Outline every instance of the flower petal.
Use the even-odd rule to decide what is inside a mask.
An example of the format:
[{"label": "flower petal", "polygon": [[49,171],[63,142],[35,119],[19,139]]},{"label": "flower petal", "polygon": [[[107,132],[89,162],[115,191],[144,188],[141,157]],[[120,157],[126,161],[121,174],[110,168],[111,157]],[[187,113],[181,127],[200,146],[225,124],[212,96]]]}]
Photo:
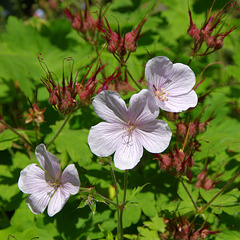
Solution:
[{"label": "flower petal", "polygon": [[115,152],[119,144],[119,142],[124,141],[122,140],[122,136],[124,133],[124,125],[119,123],[115,123],[101,122],[95,126],[91,127],[88,137],[88,143],[92,152],[96,155],[101,157],[105,157],[109,156]]},{"label": "flower petal", "polygon": [[20,176],[18,182],[18,186],[21,191],[27,194],[31,194],[36,192],[40,192],[47,188],[49,186],[46,180],[46,175],[47,173],[36,164],[31,164],[26,167],[20,172]]},{"label": "flower petal", "polygon": [[127,122],[127,108],[125,102],[123,101],[118,93],[113,91],[106,90],[101,92],[94,98],[94,99],[92,104],[94,109],[94,110],[99,117],[108,122]]},{"label": "flower petal", "polygon": [[65,189],[61,186],[59,186],[57,190],[52,197],[49,203],[48,210],[48,215],[51,217],[60,211],[62,211],[61,210],[67,201],[70,196],[70,193]]},{"label": "flower petal", "polygon": [[131,141],[127,142],[120,142],[114,156],[114,161],[115,167],[121,170],[131,169],[135,167],[137,165],[141,158],[143,154],[143,149],[142,145],[138,142],[134,134],[132,134],[132,138]]},{"label": "flower petal", "polygon": [[156,118],[159,114],[159,108],[156,106],[154,96],[146,89],[142,89],[138,94],[134,94],[131,98],[129,102],[128,114],[131,122],[134,123],[138,124],[150,121]]},{"label": "flower petal", "polygon": [[139,140],[143,146],[146,150],[152,153],[160,153],[164,151],[169,145],[171,139],[172,133],[170,129],[169,128],[167,123],[161,120],[156,119],[156,120],[140,126],[136,130]]},{"label": "flower petal", "polygon": [[77,170],[74,164],[71,164],[67,166],[63,172],[61,178],[61,184],[63,188],[71,194],[74,195],[78,193],[80,186],[80,182]]},{"label": "flower petal", "polygon": [[164,88],[166,92],[173,96],[181,95],[187,93],[192,90],[192,89],[196,82],[196,78],[194,73],[189,66],[179,63],[175,63],[177,64],[173,64],[173,68],[172,73],[169,77],[169,79],[172,81],[167,81],[167,83],[163,85]]},{"label": "flower petal", "polygon": [[147,63],[145,69],[145,75],[148,82],[148,89],[151,91],[155,92],[155,87],[158,91],[162,86],[168,79],[172,72],[173,66],[172,62],[166,57],[162,56],[161,56],[150,59]]},{"label": "flower petal", "polygon": [[181,112],[186,110],[197,105],[198,101],[198,99],[197,95],[194,90],[193,90],[185,94],[177,96],[169,96],[167,101],[163,102],[159,103],[160,104],[161,104],[160,108],[166,111],[171,112]]},{"label": "flower petal", "polygon": [[57,159],[54,155],[47,151],[46,152],[46,148],[44,144],[41,144],[37,146],[35,150],[35,154],[40,164],[49,174],[51,176],[56,180],[60,179],[61,172],[60,165]]},{"label": "flower petal", "polygon": [[45,209],[51,197],[54,192],[54,188],[49,186],[49,187],[42,190],[43,191],[36,192],[32,194],[29,195],[26,201],[26,202],[30,209],[34,214],[41,214]]}]

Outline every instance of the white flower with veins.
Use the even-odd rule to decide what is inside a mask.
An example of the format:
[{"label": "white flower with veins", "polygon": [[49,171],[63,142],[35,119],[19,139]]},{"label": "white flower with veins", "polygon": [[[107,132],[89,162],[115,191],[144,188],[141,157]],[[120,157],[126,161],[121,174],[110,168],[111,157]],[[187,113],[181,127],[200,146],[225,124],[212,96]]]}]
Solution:
[{"label": "white flower with veins", "polygon": [[60,164],[57,159],[54,155],[47,151],[44,144],[39,144],[35,150],[35,154],[42,168],[41,168],[36,164],[31,164],[29,165],[21,171],[20,176],[18,182],[19,189],[26,194],[30,194],[27,198],[26,202],[30,209],[34,214],[41,214],[45,209],[48,204],[48,215],[52,216],[59,212],[63,207],[67,201],[70,196],[70,194],[74,195],[78,193],[80,186],[80,182],[77,170],[74,164],[69,164],[61,174]]},{"label": "white flower with veins", "polygon": [[159,108],[166,111],[171,112],[181,112],[186,110],[191,107],[196,107],[198,100],[197,95],[194,90],[192,90],[196,82],[195,74],[190,67],[184,64],[178,63],[173,64],[167,57],[161,56],[163,57],[156,57],[148,61],[145,68],[145,75],[148,82],[148,88],[151,93],[155,96],[155,101]]},{"label": "white flower with veins", "polygon": [[145,89],[140,92],[132,96],[129,102],[129,107],[127,108],[125,103],[118,93],[106,90],[99,93],[94,99],[92,104],[97,115],[105,121],[98,124],[90,129],[88,141],[91,150],[96,156],[105,157],[112,155],[115,151],[114,159],[114,163],[116,167],[122,170],[131,169],[135,167],[140,160],[143,154],[143,147],[148,151],[152,153],[159,153],[164,151],[169,145],[172,133],[166,122],[156,119],[159,114],[159,108],[157,107],[151,94],[148,90]]}]

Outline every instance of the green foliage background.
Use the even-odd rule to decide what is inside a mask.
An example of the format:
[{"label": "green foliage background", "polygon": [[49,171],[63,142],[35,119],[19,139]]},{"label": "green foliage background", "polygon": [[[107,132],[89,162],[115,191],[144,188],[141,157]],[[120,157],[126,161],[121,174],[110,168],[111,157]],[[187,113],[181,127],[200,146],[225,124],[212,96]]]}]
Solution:
[{"label": "green foliage background", "polygon": [[[34,141],[35,137],[33,126],[25,126],[22,115],[29,109],[28,98],[32,103],[38,88],[38,105],[42,108],[46,107],[45,121],[41,126],[41,138],[44,143],[48,143],[63,121],[63,117],[48,104],[48,93],[39,80],[44,73],[37,59],[38,54],[41,53],[48,67],[61,79],[62,69],[62,60],[67,57],[74,57],[74,72],[91,63],[94,56],[93,48],[80,37],[64,17],[45,21],[34,18],[23,20],[10,15],[0,37],[0,92],[1,114],[4,120],[14,128]],[[193,119],[203,111],[202,120],[207,120],[213,112],[214,117],[206,131],[197,137],[201,144],[200,151],[194,155],[193,179],[188,189],[197,203],[202,205],[210,200],[240,169],[240,117],[235,106],[240,107],[239,95],[240,91],[240,47],[239,18],[235,18],[233,22],[238,27],[224,42],[223,49],[204,57],[193,60],[191,66],[197,77],[209,62],[223,62],[211,66],[203,73],[205,80],[196,91],[199,97],[209,93],[192,112]],[[46,240],[95,239],[112,239],[116,233],[117,219],[114,207],[109,207],[105,203],[97,202],[95,215],[89,207],[79,208],[80,196],[71,197],[61,212],[51,218],[45,214],[34,216],[25,203],[26,195],[21,193],[17,185],[20,171],[29,164],[37,161],[33,152],[30,157],[17,135],[8,129],[0,133],[0,239],[13,239],[22,240],[38,238]],[[127,239],[160,239],[158,234],[166,232],[163,216],[176,216],[183,215],[191,218],[194,213],[194,206],[182,186],[174,177],[160,170],[157,161],[149,154],[145,152],[140,164],[129,172],[129,180],[127,198],[130,202],[124,211],[123,222]],[[143,36],[139,39],[137,51],[133,53],[128,61],[128,68],[134,78],[138,80],[143,76],[145,65],[150,56],[166,56],[170,59],[187,64],[190,56],[192,40],[186,33],[189,25],[188,6],[192,11],[194,20],[200,25],[205,20],[206,12],[210,5],[209,1],[163,0],[159,2],[143,27]],[[63,169],[68,163],[74,163],[78,169],[82,187],[95,186],[97,191],[114,200],[114,192],[109,167],[100,165],[89,149],[87,142],[89,128],[100,121],[90,105],[79,110],[71,119],[49,150],[57,156]],[[211,235],[209,239],[225,239],[240,240],[240,195],[238,178],[211,206],[201,217],[202,221],[207,220],[212,230],[221,231],[215,235]],[[135,28],[145,15],[146,11],[153,5],[153,1],[138,1],[122,0],[111,3],[106,14],[112,29],[117,29],[119,23],[122,34]],[[208,168],[213,175],[222,173],[215,188],[209,191],[195,188],[197,175],[203,170],[207,159],[211,159]],[[111,73],[118,63],[106,49],[102,53],[101,58],[107,65],[106,69]],[[121,189],[123,185],[123,172],[116,169],[116,175]],[[220,9],[227,1],[216,1],[215,8]],[[137,187],[149,183],[140,191]],[[127,100],[133,92],[123,96]],[[80,71],[80,77],[85,74]],[[129,83],[134,87],[134,83]]]}]

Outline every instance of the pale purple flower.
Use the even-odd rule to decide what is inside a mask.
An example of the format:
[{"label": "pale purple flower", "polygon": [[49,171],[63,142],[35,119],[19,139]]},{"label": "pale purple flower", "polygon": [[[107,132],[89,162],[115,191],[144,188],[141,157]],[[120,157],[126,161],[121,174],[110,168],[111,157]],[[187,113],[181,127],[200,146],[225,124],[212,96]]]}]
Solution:
[{"label": "pale purple flower", "polygon": [[173,64],[167,57],[161,56],[149,60],[146,65],[145,71],[145,75],[148,82],[148,88],[151,93],[155,96],[155,101],[158,106],[163,110],[170,112],[181,112],[191,107],[195,107],[198,101],[197,94],[192,89],[196,82],[195,74],[194,73],[189,66],[179,63]]},{"label": "pale purple flower", "polygon": [[90,129],[88,141],[91,150],[96,156],[105,157],[112,155],[115,151],[114,159],[114,163],[117,168],[122,170],[134,168],[140,160],[143,154],[143,147],[148,151],[152,153],[159,153],[164,151],[168,146],[172,135],[171,131],[168,127],[167,123],[156,118],[159,114],[159,109],[154,102],[153,97],[148,90],[145,89],[140,92],[132,96],[129,102],[129,107],[127,108],[125,103],[118,93],[106,90],[99,93],[94,99],[92,104],[97,115],[105,121],[98,124]]},{"label": "pale purple flower", "polygon": [[34,214],[41,214],[45,209],[48,204],[48,215],[52,216],[59,212],[63,207],[67,201],[70,196],[70,194],[74,195],[78,193],[80,186],[80,182],[77,170],[74,164],[69,164],[61,174],[60,164],[57,159],[54,155],[47,151],[44,144],[39,144],[35,150],[35,154],[42,168],[41,168],[36,164],[31,164],[29,165],[21,171],[20,176],[18,182],[19,189],[26,194],[30,194],[27,198],[26,202],[30,209]]}]

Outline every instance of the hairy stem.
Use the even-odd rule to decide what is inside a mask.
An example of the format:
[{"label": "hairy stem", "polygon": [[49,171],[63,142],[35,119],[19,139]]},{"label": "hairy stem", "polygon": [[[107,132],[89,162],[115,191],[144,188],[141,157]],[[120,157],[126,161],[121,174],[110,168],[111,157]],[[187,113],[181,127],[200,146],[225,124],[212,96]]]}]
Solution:
[{"label": "hairy stem", "polygon": [[[112,166],[112,162],[110,162],[110,168],[111,174],[114,184],[114,186],[116,194],[116,203],[118,207],[119,205],[119,192],[117,183],[115,174]],[[120,223],[121,223],[120,218],[120,208],[117,208],[117,217],[118,221],[116,222],[118,222],[117,229],[117,239],[120,240],[121,240],[122,226]]]},{"label": "hairy stem", "polygon": [[198,208],[192,196],[188,190],[185,184],[183,179],[181,177],[181,182],[188,195],[192,202],[197,213],[198,209]]},{"label": "hairy stem", "polygon": [[71,115],[71,113],[67,115],[63,122],[61,126],[50,141],[46,146],[48,149],[49,147],[54,141],[60,133],[68,121]]},{"label": "hairy stem", "polygon": [[127,67],[128,66],[124,66],[126,67],[126,70],[128,74],[132,80],[138,88],[140,90],[142,90],[142,87],[138,84],[129,71]]},{"label": "hairy stem", "polygon": [[125,170],[124,175],[124,187],[123,200],[120,210],[120,217],[121,233],[121,237],[120,239],[122,240],[123,238],[123,227],[122,223],[123,211],[125,207],[126,201],[127,184],[128,182],[128,170]]}]

